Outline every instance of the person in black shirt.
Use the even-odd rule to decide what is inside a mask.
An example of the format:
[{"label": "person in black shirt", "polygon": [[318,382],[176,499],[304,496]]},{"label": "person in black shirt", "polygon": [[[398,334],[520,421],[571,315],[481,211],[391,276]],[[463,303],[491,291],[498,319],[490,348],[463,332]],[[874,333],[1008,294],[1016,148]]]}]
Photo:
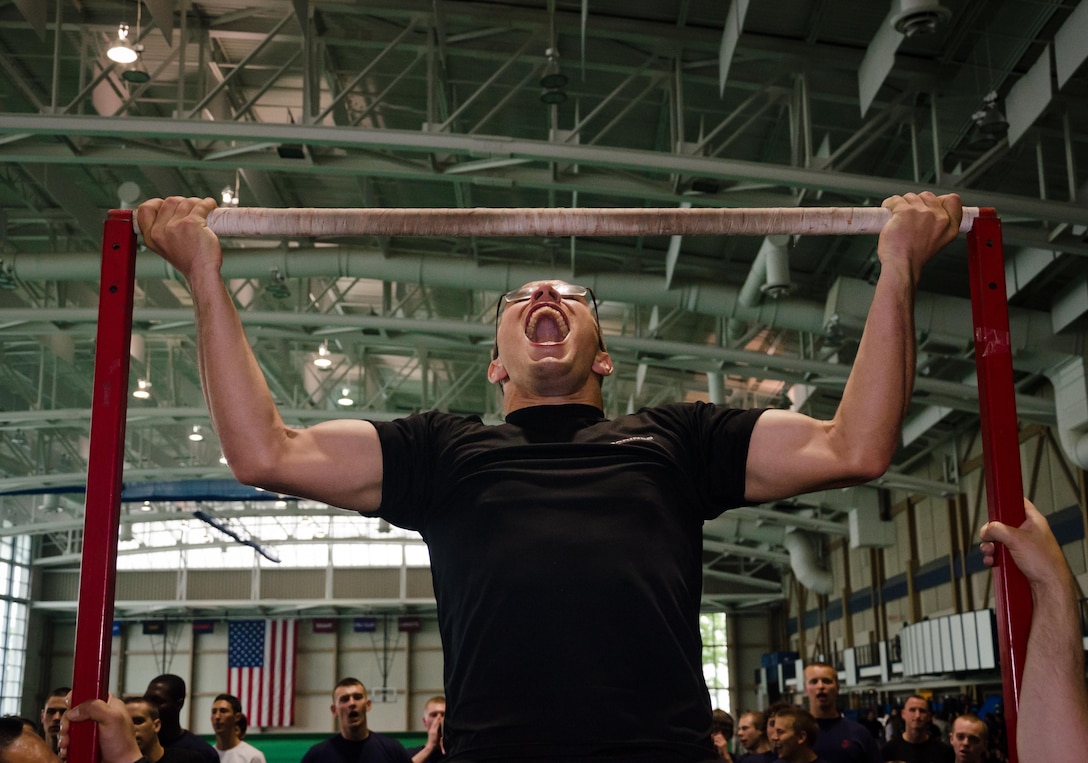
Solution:
[{"label": "person in black shirt", "polygon": [[814,745],[819,736],[819,728],[812,714],[800,707],[788,707],[776,713],[772,741],[779,760],[785,763],[826,763],[814,750]]},{"label": "person in black shirt", "polygon": [[339,733],[330,738],[311,747],[304,755],[300,763],[412,763],[408,753],[397,741],[373,731],[368,728],[367,714],[372,706],[365,687],[357,678],[347,677],[340,680],[334,689],[331,711],[337,718]]},{"label": "person in black shirt", "polygon": [[803,672],[804,688],[808,702],[808,709],[816,720],[820,731],[818,738],[814,740],[814,748],[817,754],[831,763],[880,763],[880,753],[877,743],[862,725],[843,716],[838,707],[840,685],[836,668],[828,663],[813,662],[806,665]]},{"label": "person in black shirt", "polygon": [[775,756],[770,746],[766,731],[767,724],[764,714],[759,711],[750,711],[742,714],[738,722],[737,735],[744,752],[736,756],[736,763],[773,763]]},{"label": "person in black shirt", "polygon": [[876,246],[881,268],[865,329],[835,418],[826,422],[787,410],[744,411],[700,403],[672,403],[608,421],[603,415],[602,379],[613,372],[590,288],[555,279],[535,281],[506,293],[498,303],[495,352],[486,377],[502,389],[505,424],[487,427],[478,420],[432,411],[386,423],[337,419],[299,430],[283,423],[222,277],[222,250],[205,221],[216,201],[172,198],[144,202],[136,215],[147,244],[171,263],[189,283],[197,321],[197,348],[206,398],[226,459],[240,482],[382,517],[399,526],[419,530],[429,547],[444,654],[445,693],[450,703],[443,730],[451,760],[636,758],[698,761],[711,757],[711,707],[702,672],[698,623],[702,578],[702,523],[730,508],[868,481],[884,473],[896,449],[914,375],[913,297],[923,265],[957,235],[962,210],[957,196],[893,195],[883,205],[892,212]]},{"label": "person in black shirt", "polygon": [[187,696],[186,683],[181,677],[174,674],[162,674],[149,681],[144,697],[158,709],[160,723],[159,740],[165,749],[178,748],[196,751],[208,763],[219,763],[219,756],[214,747],[190,731],[180,725],[180,715]]},{"label": "person in black shirt", "polygon": [[430,698],[424,705],[423,725],[427,732],[427,739],[425,744],[419,747],[407,750],[412,758],[413,763],[439,763],[446,760],[445,751],[442,736],[443,724],[446,708],[446,701],[444,696],[439,695]]},{"label": "person in black shirt", "polygon": [[952,729],[950,733],[950,742],[955,755],[954,763],[984,763],[987,759],[988,730],[986,724],[974,714],[966,713],[955,718],[952,724]]},{"label": "person in black shirt", "polygon": [[883,761],[902,761],[906,763],[953,763],[955,756],[951,747],[939,738],[931,735],[929,730],[932,716],[928,700],[920,695],[912,695],[905,701],[902,711],[905,727],[904,732],[898,737],[892,739],[882,750]]},{"label": "person in black shirt", "polygon": [[180,747],[164,748],[159,740],[158,734],[161,726],[157,707],[141,696],[125,697],[125,705],[131,719],[139,749],[148,763],[203,763],[203,758],[197,751]]}]

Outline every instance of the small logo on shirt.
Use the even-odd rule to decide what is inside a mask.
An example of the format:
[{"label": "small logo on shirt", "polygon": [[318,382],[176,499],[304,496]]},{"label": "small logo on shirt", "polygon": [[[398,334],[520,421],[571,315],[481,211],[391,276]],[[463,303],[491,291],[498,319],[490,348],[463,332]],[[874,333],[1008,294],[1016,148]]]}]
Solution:
[{"label": "small logo on shirt", "polygon": [[610,444],[626,444],[631,442],[640,441],[651,441],[654,439],[653,436],[633,436],[619,440]]}]

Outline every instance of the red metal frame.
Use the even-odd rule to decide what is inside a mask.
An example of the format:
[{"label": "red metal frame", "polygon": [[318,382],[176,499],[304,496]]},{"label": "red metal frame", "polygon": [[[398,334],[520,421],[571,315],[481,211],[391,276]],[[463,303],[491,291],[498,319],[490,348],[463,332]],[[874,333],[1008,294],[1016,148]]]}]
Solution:
[{"label": "red metal frame", "polygon": [[[104,226],[98,320],[82,557],[76,628],[72,698],[73,706],[88,699],[107,698],[116,582],[116,568],[128,387],[136,250],[132,210],[112,210]],[[68,761],[98,763],[97,727],[89,722],[71,725]]]},{"label": "red metal frame", "polygon": [[[97,697],[106,699],[111,647],[129,367],[136,247],[131,210],[112,210],[105,221],[84,533],[74,659],[73,704]],[[1023,493],[1000,222],[993,209],[982,209],[967,237],[986,483],[990,518],[1018,526],[1024,521]],[[1032,605],[1028,584],[1003,547],[999,547],[994,582],[1010,761],[1016,763],[1016,722]],[[98,763],[97,732],[92,723],[71,726],[68,760]]]},{"label": "red metal frame", "polygon": [[[1001,226],[994,209],[982,209],[967,237],[976,359],[980,404],[980,417],[989,518],[1014,526],[1020,526],[1025,518],[1023,507],[1024,496],[1019,447],[1019,432],[1016,411]],[[1013,562],[1005,547],[999,545],[997,564],[994,569],[995,604],[1004,695],[1004,710],[1010,762],[1017,763],[1016,728],[1024,661],[1032,616],[1032,599],[1026,578]]]}]

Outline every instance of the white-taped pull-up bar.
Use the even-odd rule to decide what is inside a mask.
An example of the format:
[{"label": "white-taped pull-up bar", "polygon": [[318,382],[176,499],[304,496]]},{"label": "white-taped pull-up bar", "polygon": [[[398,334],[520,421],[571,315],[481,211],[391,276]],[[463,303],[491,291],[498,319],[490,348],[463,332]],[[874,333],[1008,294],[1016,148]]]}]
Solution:
[{"label": "white-taped pull-up bar", "polygon": [[[447,236],[508,237],[726,235],[842,235],[879,233],[892,215],[885,208],[807,207],[755,209],[712,208],[478,208],[456,209],[365,208],[357,209],[305,208],[227,208],[214,209],[208,216],[208,227],[219,236],[417,236],[424,237]],[[960,233],[968,233],[979,214],[978,207],[964,207]]]}]

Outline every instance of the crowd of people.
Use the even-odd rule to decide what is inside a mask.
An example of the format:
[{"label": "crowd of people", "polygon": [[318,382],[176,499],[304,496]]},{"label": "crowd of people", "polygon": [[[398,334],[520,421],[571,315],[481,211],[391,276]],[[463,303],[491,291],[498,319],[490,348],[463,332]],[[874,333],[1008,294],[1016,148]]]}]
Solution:
[{"label": "crowd of people", "polygon": [[[41,732],[33,719],[10,716],[0,717],[0,763],[52,763],[69,760],[67,730],[73,722],[90,721],[97,722],[101,763],[266,763],[265,754],[246,740],[248,720],[239,698],[223,692],[213,699],[210,718],[215,740],[212,744],[180,725],[181,712],[186,700],[186,683],[179,675],[163,674],[150,681],[145,693],[91,701],[68,710],[70,687],[53,689],[41,710]],[[330,709],[337,722],[338,733],[308,749],[299,763],[440,763],[446,759],[442,738],[442,723],[445,713],[445,698],[439,694],[427,700],[422,720],[427,736],[425,744],[408,750],[393,738],[370,730],[367,716],[372,704],[364,684],[357,678],[345,677],[334,686]]]},{"label": "crowd of people", "polygon": [[[950,720],[934,717],[928,698],[911,694],[882,722],[866,724],[848,719],[840,711],[840,684],[833,666],[815,661],[805,666],[803,686],[806,697],[804,707],[780,701],[763,710],[743,712],[736,723],[727,711],[713,710],[711,737],[718,758],[737,763],[876,763],[892,761],[907,763],[997,763],[1006,759],[1003,750],[989,743],[996,739],[989,724],[970,712],[958,713]],[[51,691],[41,710],[41,738],[34,720],[9,717],[0,721],[0,761],[15,763],[47,763],[64,757],[67,727],[75,720],[97,720],[103,741],[104,763],[266,763],[264,753],[245,740],[248,723],[240,700],[224,692],[213,699],[210,716],[215,742],[210,743],[181,726],[180,717],[186,698],[186,684],[179,676],[164,673],[151,681],[144,694],[87,703],[69,712],[67,706],[68,686]],[[392,737],[372,730],[367,721],[372,702],[362,680],[345,676],[333,689],[330,709],[337,722],[337,733],[311,747],[298,763],[439,763],[446,760],[442,729],[446,706],[445,696],[432,696],[425,704],[422,722],[427,734],[425,744],[408,750]]]},{"label": "crowd of people", "polygon": [[811,763],[815,761],[826,763],[998,763],[1007,759],[1006,752],[997,742],[1001,735],[991,733],[991,726],[969,710],[953,714],[951,721],[933,715],[929,698],[914,693],[889,712],[883,722],[877,719],[875,707],[868,710],[867,719],[876,722],[853,721],[839,711],[839,684],[835,668],[820,662],[806,666],[804,684],[806,699],[804,707],[783,701],[772,704],[766,710],[745,712],[740,716],[732,743],[727,742],[733,727],[733,718],[722,711],[715,728],[722,737],[714,741],[720,758],[736,763]]}]

